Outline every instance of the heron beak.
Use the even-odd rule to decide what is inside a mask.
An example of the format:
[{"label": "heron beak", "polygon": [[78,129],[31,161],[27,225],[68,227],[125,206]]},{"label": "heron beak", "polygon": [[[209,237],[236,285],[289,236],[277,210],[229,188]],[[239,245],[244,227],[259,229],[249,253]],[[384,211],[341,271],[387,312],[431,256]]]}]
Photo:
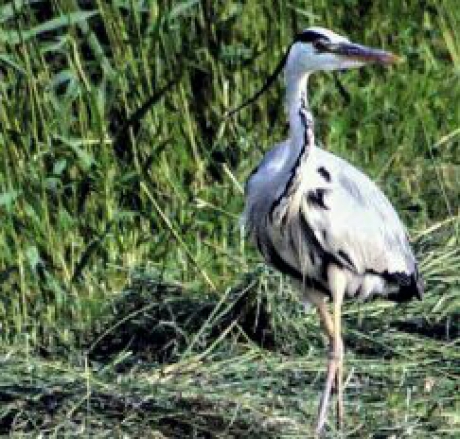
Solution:
[{"label": "heron beak", "polygon": [[367,64],[374,63],[384,65],[388,65],[395,64],[401,61],[401,58],[393,53],[352,43],[339,43],[335,44],[327,44],[323,45],[322,50],[350,59]]}]

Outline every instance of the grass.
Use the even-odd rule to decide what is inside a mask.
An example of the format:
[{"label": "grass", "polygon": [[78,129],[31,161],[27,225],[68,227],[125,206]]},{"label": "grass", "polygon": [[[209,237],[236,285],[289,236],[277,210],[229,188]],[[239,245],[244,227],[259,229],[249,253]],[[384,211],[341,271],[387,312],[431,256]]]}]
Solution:
[{"label": "grass", "polygon": [[[380,302],[347,305],[345,317],[348,381],[346,434],[351,437],[455,437],[460,435],[459,400],[460,274],[459,232],[460,166],[460,14],[455,1],[395,2],[276,1],[271,3],[191,1],[156,2],[59,0],[30,2],[15,0],[0,5],[0,353],[0,432],[13,435],[96,436],[209,437],[308,437],[324,372],[325,347],[315,314],[302,310],[288,282],[259,265],[261,259],[239,231],[238,218],[243,206],[241,188],[247,175],[270,146],[285,136],[281,81],[252,107],[225,121],[223,114],[250,96],[270,73],[295,31],[313,24],[328,26],[366,44],[390,48],[404,56],[406,62],[389,71],[377,68],[344,73],[340,78],[353,99],[346,105],[327,74],[314,78],[311,88],[318,137],[324,146],[365,170],[387,193],[409,227],[428,287],[425,301],[400,307]],[[331,421],[329,434],[336,435]]]}]

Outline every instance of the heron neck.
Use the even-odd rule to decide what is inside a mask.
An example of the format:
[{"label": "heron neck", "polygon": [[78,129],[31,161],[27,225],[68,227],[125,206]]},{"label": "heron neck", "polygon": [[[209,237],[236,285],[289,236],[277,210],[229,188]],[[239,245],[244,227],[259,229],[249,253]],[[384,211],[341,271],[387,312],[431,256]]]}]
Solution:
[{"label": "heron neck", "polygon": [[290,141],[292,149],[297,156],[301,152],[305,155],[305,159],[311,154],[315,147],[314,130],[313,116],[308,102],[307,87],[309,77],[309,73],[297,74],[286,75],[287,88],[286,91],[286,103],[290,129]]}]

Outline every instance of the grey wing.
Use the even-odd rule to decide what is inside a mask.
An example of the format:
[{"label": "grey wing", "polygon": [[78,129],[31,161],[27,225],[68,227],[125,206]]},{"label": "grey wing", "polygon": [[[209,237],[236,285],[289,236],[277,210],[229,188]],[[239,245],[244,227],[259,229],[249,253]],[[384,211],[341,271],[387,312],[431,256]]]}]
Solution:
[{"label": "grey wing", "polygon": [[410,247],[405,229],[393,207],[381,190],[366,176],[347,162],[323,150],[317,149],[317,174],[314,183],[308,185],[301,203],[301,214],[310,232],[325,251],[358,274],[370,273],[379,275],[394,283],[401,285],[413,285],[415,293],[421,297],[423,288],[418,274],[416,261]]}]

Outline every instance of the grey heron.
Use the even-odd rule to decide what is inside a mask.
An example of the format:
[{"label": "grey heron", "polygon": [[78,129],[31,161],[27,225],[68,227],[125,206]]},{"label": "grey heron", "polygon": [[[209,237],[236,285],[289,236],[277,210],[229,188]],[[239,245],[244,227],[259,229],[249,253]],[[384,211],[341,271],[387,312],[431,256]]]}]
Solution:
[{"label": "grey heron", "polygon": [[[398,57],[388,52],[352,43],[346,38],[324,28],[314,27],[305,30],[297,35],[278,66],[261,90],[235,111],[252,102],[271,85],[281,71],[285,69],[286,91],[286,107],[290,130],[288,139],[276,145],[267,153],[247,181],[245,192],[246,199],[243,220],[249,234],[267,263],[295,280],[300,290],[302,299],[316,307],[330,342],[330,353],[324,390],[320,400],[316,428],[318,433],[324,428],[331,392],[334,382],[337,394],[337,418],[340,427],[343,419],[343,345],[341,333],[341,308],[345,298],[363,299],[377,295],[400,302],[423,297],[423,282],[403,224],[392,205],[380,189],[363,173],[344,160],[315,145],[314,123],[307,93],[307,86],[310,75],[318,71],[345,70],[373,63],[388,65],[397,62]],[[332,315],[328,311],[327,298],[332,301]]]}]

